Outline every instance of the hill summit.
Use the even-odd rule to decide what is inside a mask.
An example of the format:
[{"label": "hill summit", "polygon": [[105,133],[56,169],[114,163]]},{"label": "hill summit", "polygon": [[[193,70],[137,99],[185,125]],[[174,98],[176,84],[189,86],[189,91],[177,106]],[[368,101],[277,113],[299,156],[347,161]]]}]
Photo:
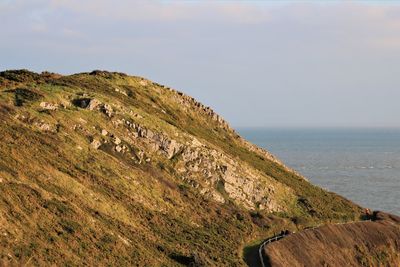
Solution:
[{"label": "hill summit", "polygon": [[0,71],[0,118],[2,123],[0,132],[0,263],[46,265],[121,265],[155,266],[198,265],[239,266],[244,264],[242,250],[247,243],[289,228],[298,229],[325,222],[337,222],[359,219],[361,208],[346,199],[311,184],[303,177],[286,166],[268,152],[244,140],[214,111],[181,92],[145,79],[115,72],[96,71],[65,76],[47,72],[39,74],[25,70]]}]

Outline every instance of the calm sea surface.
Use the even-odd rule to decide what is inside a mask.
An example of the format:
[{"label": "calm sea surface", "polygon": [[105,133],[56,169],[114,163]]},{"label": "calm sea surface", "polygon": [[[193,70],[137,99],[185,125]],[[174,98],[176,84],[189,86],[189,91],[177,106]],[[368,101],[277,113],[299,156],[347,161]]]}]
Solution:
[{"label": "calm sea surface", "polygon": [[237,131],[248,140],[266,149],[276,155],[287,165],[301,173],[313,183],[343,196],[363,206],[376,210],[382,210],[400,215],[400,129],[278,129],[258,129],[242,128]]}]

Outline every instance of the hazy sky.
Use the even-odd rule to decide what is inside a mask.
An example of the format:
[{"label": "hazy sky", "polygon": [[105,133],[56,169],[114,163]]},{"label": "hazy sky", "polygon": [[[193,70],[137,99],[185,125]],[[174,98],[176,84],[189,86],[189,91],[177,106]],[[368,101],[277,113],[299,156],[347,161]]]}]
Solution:
[{"label": "hazy sky", "polygon": [[325,127],[350,126],[375,127],[379,126],[400,127],[400,5],[392,2],[316,2],[208,1],[151,1],[101,0],[0,0],[0,69],[27,68],[39,72],[46,70],[67,74],[98,69],[113,70],[146,77],[190,94],[223,115],[234,127],[245,126]]}]

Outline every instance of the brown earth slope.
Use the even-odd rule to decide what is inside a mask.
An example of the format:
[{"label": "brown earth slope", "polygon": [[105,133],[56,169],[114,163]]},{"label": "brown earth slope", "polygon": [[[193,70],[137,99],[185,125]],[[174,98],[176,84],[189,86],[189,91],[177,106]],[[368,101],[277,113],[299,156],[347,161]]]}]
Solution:
[{"label": "brown earth slope", "polygon": [[400,266],[400,217],[380,212],[375,212],[374,221],[367,221],[354,223],[340,224],[330,224],[314,229],[309,229],[286,237],[265,247],[265,252],[270,266]]}]

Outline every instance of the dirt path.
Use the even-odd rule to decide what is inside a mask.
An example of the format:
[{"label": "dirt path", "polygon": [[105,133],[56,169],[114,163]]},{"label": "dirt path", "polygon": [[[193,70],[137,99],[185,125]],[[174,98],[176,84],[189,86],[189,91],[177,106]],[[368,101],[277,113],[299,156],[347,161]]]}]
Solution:
[{"label": "dirt path", "polygon": [[[291,234],[296,234],[300,233],[304,231],[308,231],[313,230],[320,227],[324,225],[325,224],[322,224],[317,226],[305,229],[302,231],[295,233],[284,233],[277,235],[276,235],[265,240],[258,245],[255,245],[247,247],[247,251],[245,253],[244,257],[246,264],[250,267],[266,267],[270,266],[269,261],[264,256],[264,247],[270,243],[278,241],[287,236]],[[357,221],[342,223],[335,223],[335,225],[348,224],[367,222],[372,221],[370,220],[364,220],[362,221]]]},{"label": "dirt path", "polygon": [[268,244],[279,240],[290,234],[291,233],[283,233],[285,234],[275,236],[266,240],[259,246],[259,250],[258,250],[260,261],[261,267],[266,267],[266,263],[264,257],[263,258],[264,252],[263,254],[264,246]]},{"label": "dirt path", "polygon": [[246,247],[244,254],[244,259],[246,263],[249,267],[264,267],[268,266],[264,257],[263,256],[263,250],[264,246],[272,242],[279,240],[287,235],[288,234],[279,234],[281,235],[276,235],[267,239],[263,241],[259,244],[257,244]]}]

